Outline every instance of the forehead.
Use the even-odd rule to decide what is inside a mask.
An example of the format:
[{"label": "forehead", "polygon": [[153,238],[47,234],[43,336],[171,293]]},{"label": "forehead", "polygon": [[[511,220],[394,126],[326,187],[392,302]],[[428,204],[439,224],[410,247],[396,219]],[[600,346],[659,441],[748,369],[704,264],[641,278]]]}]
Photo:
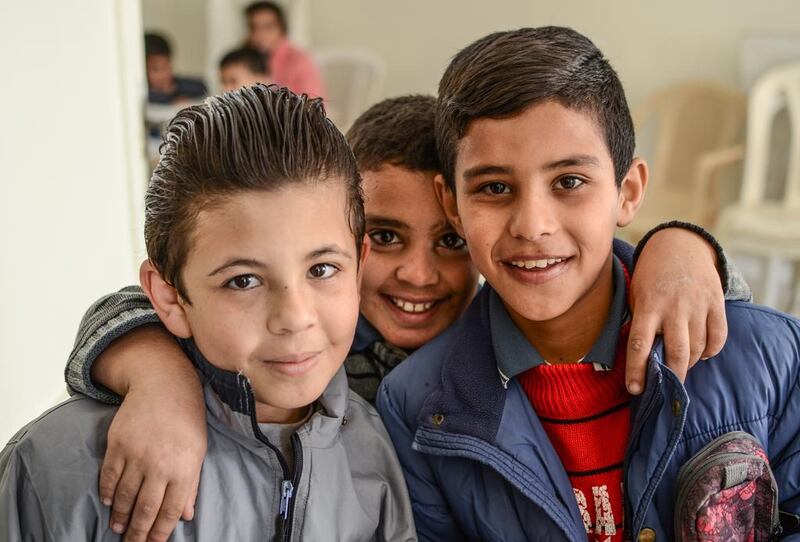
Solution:
[{"label": "forehead", "polygon": [[613,163],[606,143],[604,134],[594,116],[590,113],[566,107],[555,101],[546,101],[527,108],[514,116],[500,119],[486,118],[477,119],[470,124],[464,136],[459,142],[456,159],[457,176],[466,169],[480,165],[502,165],[521,168],[537,168],[572,155],[594,156],[605,167],[613,169]]},{"label": "forehead", "polygon": [[322,244],[336,244],[348,250],[355,246],[347,214],[347,192],[343,181],[320,183],[292,183],[274,190],[241,192],[223,198],[207,206],[199,212],[193,230],[193,240],[189,261],[194,253],[204,259],[220,259],[232,251],[257,256],[266,259],[283,257],[293,254],[304,254]]},{"label": "forehead", "polygon": [[261,25],[267,25],[277,23],[277,14],[273,10],[267,9],[261,9],[254,12],[249,16],[249,20],[250,24]]},{"label": "forehead", "polygon": [[365,210],[368,216],[379,215],[385,218],[394,218],[411,225],[420,220],[427,219],[440,220],[445,217],[435,194],[433,181],[437,172],[414,170],[399,166],[384,164],[380,169],[362,172],[363,188],[365,199]]}]

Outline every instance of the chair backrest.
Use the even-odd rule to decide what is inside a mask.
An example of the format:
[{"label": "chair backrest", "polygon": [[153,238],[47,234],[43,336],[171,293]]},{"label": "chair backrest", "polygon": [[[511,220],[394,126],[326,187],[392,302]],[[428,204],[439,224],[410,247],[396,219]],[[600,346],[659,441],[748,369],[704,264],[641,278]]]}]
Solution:
[{"label": "chair backrest", "polygon": [[765,200],[773,137],[773,125],[779,111],[785,109],[790,125],[790,134],[785,183],[781,206],[800,210],[800,63],[793,63],[770,70],[754,84],[749,100],[743,185],[740,198],[742,206],[756,206]]},{"label": "chair backrest", "polygon": [[356,51],[339,50],[319,52],[316,56],[327,93],[326,106],[330,116],[340,130],[345,131],[366,108],[381,97],[386,71],[384,62],[376,56],[364,52]]},{"label": "chair backrest", "polygon": [[647,155],[651,171],[651,188],[668,184],[673,187],[690,189],[694,179],[694,174],[698,158],[705,153],[742,142],[746,115],[746,96],[736,88],[714,82],[692,81],[670,86],[652,95],[642,106],[634,111],[634,121],[638,132],[650,131],[653,147]]}]

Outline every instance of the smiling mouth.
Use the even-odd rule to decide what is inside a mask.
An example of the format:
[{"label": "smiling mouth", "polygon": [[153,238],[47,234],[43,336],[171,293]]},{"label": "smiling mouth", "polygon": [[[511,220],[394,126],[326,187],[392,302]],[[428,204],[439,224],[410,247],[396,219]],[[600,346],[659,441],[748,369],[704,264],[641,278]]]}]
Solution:
[{"label": "smiling mouth", "polygon": [[521,269],[531,270],[532,269],[544,269],[562,263],[570,258],[549,258],[545,259],[516,260],[503,263]]},{"label": "smiling mouth", "polygon": [[429,311],[440,301],[438,300],[423,302],[415,302],[392,296],[387,296],[393,305],[405,313],[416,314],[424,313]]}]

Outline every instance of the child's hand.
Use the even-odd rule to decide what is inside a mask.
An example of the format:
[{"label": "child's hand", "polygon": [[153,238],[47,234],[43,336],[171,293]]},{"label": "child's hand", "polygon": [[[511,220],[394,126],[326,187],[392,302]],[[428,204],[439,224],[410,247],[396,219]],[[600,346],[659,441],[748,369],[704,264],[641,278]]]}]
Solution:
[{"label": "child's hand", "polygon": [[663,333],[667,364],[683,382],[689,368],[699,360],[714,356],[723,348],[727,335],[727,324],[722,286],[716,266],[716,254],[710,244],[693,232],[679,228],[667,228],[653,235],[642,250],[631,281],[630,300],[633,316],[627,351],[626,383],[630,394],[640,394],[644,387],[648,356],[656,334]]},{"label": "child's hand", "polygon": [[172,338],[161,328],[143,328],[118,339],[99,358],[93,371],[94,378],[102,383],[113,383],[112,389],[125,394],[125,398],[109,428],[107,449],[100,476],[99,489],[102,502],[112,507],[110,528],[117,533],[125,532],[125,541],[166,541],[181,517],[187,521],[192,519],[200,472],[207,445],[205,406],[200,382],[191,364]]}]

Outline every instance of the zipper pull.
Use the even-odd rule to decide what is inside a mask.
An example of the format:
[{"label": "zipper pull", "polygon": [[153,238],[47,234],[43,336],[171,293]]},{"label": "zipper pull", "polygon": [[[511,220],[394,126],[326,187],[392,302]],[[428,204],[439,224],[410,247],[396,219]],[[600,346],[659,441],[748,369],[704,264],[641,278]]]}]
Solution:
[{"label": "zipper pull", "polygon": [[280,504],[280,514],[284,520],[288,520],[289,504],[291,499],[293,495],[293,483],[289,480],[284,480],[282,483],[282,492]]}]

